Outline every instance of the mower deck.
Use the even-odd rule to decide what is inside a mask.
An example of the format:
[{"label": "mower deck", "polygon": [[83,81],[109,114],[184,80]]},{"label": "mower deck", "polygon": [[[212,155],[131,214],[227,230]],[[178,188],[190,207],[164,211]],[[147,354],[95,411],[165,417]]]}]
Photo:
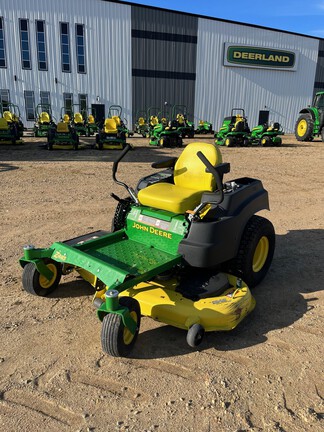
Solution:
[{"label": "mower deck", "polygon": [[194,324],[199,324],[203,326],[206,331],[225,331],[234,329],[244,317],[254,309],[255,305],[255,301],[249,289],[243,282],[241,288],[236,288],[237,282],[237,278],[230,275],[225,275],[228,279],[228,288],[224,290],[221,294],[198,299],[196,301],[186,297],[183,293],[177,292],[178,281],[175,278],[165,282],[154,281],[139,283],[141,284],[123,291],[120,296],[128,296],[134,298],[139,302],[142,315],[150,317],[157,321],[183,329],[187,330]]}]

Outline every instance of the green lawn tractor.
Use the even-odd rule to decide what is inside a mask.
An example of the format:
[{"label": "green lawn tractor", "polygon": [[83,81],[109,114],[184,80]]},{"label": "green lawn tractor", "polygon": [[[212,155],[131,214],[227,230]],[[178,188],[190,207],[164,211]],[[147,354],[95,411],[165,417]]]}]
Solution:
[{"label": "green lawn tractor", "polygon": [[4,118],[5,118],[9,125],[17,130],[19,139],[23,137],[23,133],[25,128],[21,118],[20,111],[19,107],[16,105],[10,102],[6,102],[5,104],[0,103],[0,115]]},{"label": "green lawn tractor", "polygon": [[295,126],[295,136],[298,141],[312,141],[315,137],[320,136],[324,143],[324,92],[317,92],[313,101],[313,105],[303,109],[298,113],[300,114]]},{"label": "green lawn tractor", "polygon": [[57,125],[53,125],[53,127],[48,131],[47,140],[47,149],[50,150],[56,149],[65,150],[79,150],[79,137],[75,129],[68,123],[64,121],[60,121]]},{"label": "green lawn tractor", "polygon": [[195,131],[193,122],[189,121],[187,117],[188,117],[187,107],[184,105],[174,105],[172,109],[172,119],[177,121],[178,123],[178,132],[182,138],[188,137],[189,138],[193,138],[194,136]]},{"label": "green lawn tractor", "polygon": [[270,123],[272,124],[266,123],[252,128],[251,133],[249,137],[249,143],[253,145],[270,146],[281,146],[282,140],[280,135],[284,135],[281,125],[277,122]]},{"label": "green lawn tractor", "polygon": [[247,177],[238,178],[224,183],[223,176],[230,171],[230,164],[223,163],[219,148],[211,143],[196,142],[187,145],[179,158],[172,158],[151,164],[158,171],[141,179],[135,190],[116,178],[118,164],[130,149],[128,144],[113,164],[113,180],[128,191],[129,197],[121,198],[111,194],[118,202],[112,224],[112,232],[96,231],[71,240],[56,242],[47,248],[37,248],[31,245],[25,246],[20,263],[23,268],[22,283],[26,292],[40,296],[47,296],[57,287],[62,275],[75,271],[94,287],[95,291],[93,302],[102,325],[101,336],[102,350],[112,356],[129,356],[139,333],[141,316],[147,316],[161,322],[187,331],[187,341],[190,347],[197,347],[202,340],[205,332],[232,330],[255,308],[255,301],[249,289],[260,283],[265,276],[271,264],[275,245],[275,231],[270,221],[254,214],[269,207],[268,195],[260,180]]},{"label": "green lawn tractor", "polygon": [[140,135],[144,138],[149,136],[149,126],[147,120],[147,115],[146,111],[142,110],[136,113],[136,120],[134,126],[134,133],[136,133]]},{"label": "green lawn tractor", "polygon": [[208,122],[209,121],[200,120],[197,128],[195,131],[196,134],[214,134],[214,129],[213,131],[212,123]]},{"label": "green lawn tractor", "polygon": [[249,143],[249,137],[250,131],[245,114],[244,110],[240,108],[234,108],[231,112],[231,116],[224,118],[222,126],[219,131],[215,133],[215,143],[218,145],[230,147],[233,146],[247,146]]},{"label": "green lawn tractor", "polygon": [[47,137],[49,130],[55,126],[55,123],[53,119],[51,107],[49,104],[38,104],[36,107],[35,112],[35,116],[36,120],[33,129],[33,133],[35,137]]},{"label": "green lawn tractor", "polygon": [[150,137],[149,145],[165,147],[181,147],[183,143],[181,130],[179,130],[179,124],[177,120],[171,120],[166,126],[163,120],[155,126]]}]

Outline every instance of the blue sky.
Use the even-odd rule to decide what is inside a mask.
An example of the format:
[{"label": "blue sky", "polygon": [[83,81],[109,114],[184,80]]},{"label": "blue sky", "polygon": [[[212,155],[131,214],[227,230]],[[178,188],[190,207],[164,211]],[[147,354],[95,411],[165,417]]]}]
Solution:
[{"label": "blue sky", "polygon": [[251,0],[246,0],[242,2],[232,2],[221,0],[139,0],[135,1],[127,0],[127,2],[153,6],[173,10],[181,11],[218,18],[253,24],[318,37],[324,38],[324,0],[312,1],[314,0],[273,0],[269,1]]}]

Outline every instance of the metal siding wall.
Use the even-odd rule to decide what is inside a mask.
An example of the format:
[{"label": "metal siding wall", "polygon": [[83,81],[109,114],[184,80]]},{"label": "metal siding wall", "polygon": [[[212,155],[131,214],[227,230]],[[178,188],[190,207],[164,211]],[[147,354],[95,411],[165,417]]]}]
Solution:
[{"label": "metal siding wall", "polygon": [[324,40],[320,40],[319,43],[319,53],[316,72],[313,96],[314,96],[317,91],[324,91]]},{"label": "metal siding wall", "polygon": [[[215,130],[219,129],[225,116],[230,115],[231,109],[237,107],[245,109],[250,127],[257,125],[259,111],[266,106],[270,111],[270,120],[279,121],[287,133],[293,132],[299,110],[308,104],[311,98],[313,91],[319,41],[315,39],[281,32],[200,18],[198,26],[197,68],[195,106],[195,123],[201,119],[212,121]],[[223,66],[224,42],[236,43],[291,50],[299,51],[298,67],[296,72]]]},{"label": "metal siding wall", "polygon": [[[60,115],[60,109],[63,105],[63,93],[74,93],[74,103],[78,103],[78,94],[87,94],[89,107],[93,103],[105,103],[106,115],[110,104],[117,104],[123,106],[123,115],[130,124],[132,120],[131,71],[131,6],[98,0],[86,1],[44,0],[40,2],[36,0],[1,0],[0,13],[4,20],[8,65],[8,69],[0,69],[0,76],[1,88],[9,88],[11,100],[19,106],[25,123],[24,90],[33,90],[35,94],[35,104],[40,102],[39,91],[50,91],[53,113],[57,120]],[[32,70],[22,70],[20,57],[19,18],[27,18],[30,22],[30,36],[32,60]],[[37,20],[45,20],[48,61],[49,71],[38,71],[35,29],[35,22]],[[60,32],[59,25],[61,21],[70,23],[70,34],[72,73],[62,73],[61,66]],[[75,23],[84,24],[85,30],[86,66],[87,74],[77,74],[76,68]],[[26,127],[32,127],[34,123],[28,122]],[[13,78],[15,74],[18,78],[16,83]],[[96,101],[96,96],[100,96],[100,102]],[[56,76],[58,80],[58,85],[54,81]]]},{"label": "metal siding wall", "polygon": [[[176,13],[132,6],[132,28],[133,32],[132,43],[132,68],[143,71],[162,71],[196,75],[196,50],[197,44],[192,42],[197,36],[198,18]],[[163,107],[164,103],[186,105],[189,112],[193,117],[195,90],[195,79],[181,79],[138,76],[133,73],[133,115],[139,110],[145,110],[151,107]],[[160,40],[169,35],[172,38],[179,34],[179,41],[171,40]],[[143,32],[153,32],[151,39],[147,33],[144,37],[140,37]],[[187,38],[189,42],[182,41]],[[157,37],[156,32],[160,34]]]}]

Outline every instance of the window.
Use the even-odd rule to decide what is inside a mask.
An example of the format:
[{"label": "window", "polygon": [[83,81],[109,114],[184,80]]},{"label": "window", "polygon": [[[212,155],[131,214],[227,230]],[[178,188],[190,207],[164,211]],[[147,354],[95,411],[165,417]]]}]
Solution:
[{"label": "window", "polygon": [[24,91],[25,105],[26,113],[26,117],[27,121],[35,120],[35,106],[34,91]]},{"label": "window", "polygon": [[50,92],[42,91],[40,91],[40,102],[42,106],[45,105],[51,105],[50,100]]},{"label": "window", "polygon": [[85,54],[85,44],[84,29],[84,25],[80,24],[76,24],[76,44],[77,64],[77,72],[80,73],[86,73]]},{"label": "window", "polygon": [[61,48],[61,53],[62,71],[65,72],[71,72],[71,68],[70,49],[69,26],[69,23],[65,23],[61,22],[60,25]]},{"label": "window", "polygon": [[65,93],[63,94],[64,102],[64,107],[65,113],[69,115],[71,118],[72,114],[73,98],[73,94],[71,93]]},{"label": "window", "polygon": [[4,30],[3,17],[0,17],[0,68],[5,68],[6,66],[6,56],[5,45]]},{"label": "window", "polygon": [[79,94],[79,100],[80,112],[83,113],[87,114],[87,94]]},{"label": "window", "polygon": [[37,49],[38,65],[38,69],[41,71],[46,71],[47,69],[47,52],[46,48],[45,29],[45,22],[36,20],[36,43]]},{"label": "window", "polygon": [[29,21],[26,19],[21,19],[19,20],[20,30],[21,54],[22,68],[25,69],[31,69],[31,54],[30,50],[29,33]]},{"label": "window", "polygon": [[0,103],[2,104],[3,110],[6,110],[10,101],[10,97],[9,90],[7,89],[0,89]]}]

